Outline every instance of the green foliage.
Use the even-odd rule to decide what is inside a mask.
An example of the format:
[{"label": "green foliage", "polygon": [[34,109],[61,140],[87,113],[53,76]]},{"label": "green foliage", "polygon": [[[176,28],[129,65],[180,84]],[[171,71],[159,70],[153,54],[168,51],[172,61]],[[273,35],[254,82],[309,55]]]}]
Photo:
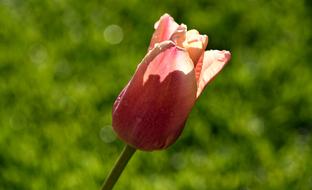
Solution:
[{"label": "green foliage", "polygon": [[[249,189],[312,189],[312,134],[312,72],[311,68],[312,52],[311,45],[312,39],[311,2],[307,0],[286,0],[268,1],[264,0],[228,1],[160,1],[143,2],[136,0],[121,1],[117,0],[97,1],[49,0],[0,0],[0,189],[61,189],[98,189],[109,171],[122,148],[123,143],[116,138],[111,129],[111,109],[114,99],[130,78],[141,58],[145,55],[155,21],[166,11],[178,21],[209,35],[208,49],[229,49],[232,53],[232,61],[205,91],[193,109],[184,131],[177,143],[167,150],[158,152],[137,152],[116,185],[116,189],[164,190]],[[118,25],[123,30],[123,41],[118,44],[109,44],[104,37],[105,29],[112,24]]]}]

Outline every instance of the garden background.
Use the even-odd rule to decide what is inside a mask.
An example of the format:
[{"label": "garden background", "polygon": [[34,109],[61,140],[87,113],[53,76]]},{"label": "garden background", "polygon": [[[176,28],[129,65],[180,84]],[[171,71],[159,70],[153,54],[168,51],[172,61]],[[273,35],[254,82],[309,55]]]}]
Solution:
[{"label": "garden background", "polygon": [[312,65],[312,2],[308,0],[250,0],[188,1],[90,0],[0,0],[0,190],[35,190],[98,189],[108,173],[123,147],[123,143],[117,139],[111,128],[111,109],[115,98],[133,74],[137,65],[146,53],[155,22],[166,12],[172,15],[178,23],[185,23],[189,29],[194,28],[209,36],[208,49],[224,49],[232,51],[232,60],[206,89],[192,110],[184,131],[176,143],[167,150],[152,152],[136,152],[117,184],[115,190],[204,190],[208,189],[229,190],[297,189],[306,190],[312,189]]}]

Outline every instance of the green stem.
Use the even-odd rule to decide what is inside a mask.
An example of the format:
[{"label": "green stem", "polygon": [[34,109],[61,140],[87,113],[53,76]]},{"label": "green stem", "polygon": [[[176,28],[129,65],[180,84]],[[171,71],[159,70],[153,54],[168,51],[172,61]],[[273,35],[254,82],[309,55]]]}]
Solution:
[{"label": "green stem", "polygon": [[101,188],[101,190],[112,190],[112,189],[114,185],[117,181],[124,169],[130,159],[135,152],[137,150],[127,145],[126,145],[123,150],[113,168],[104,182]]}]

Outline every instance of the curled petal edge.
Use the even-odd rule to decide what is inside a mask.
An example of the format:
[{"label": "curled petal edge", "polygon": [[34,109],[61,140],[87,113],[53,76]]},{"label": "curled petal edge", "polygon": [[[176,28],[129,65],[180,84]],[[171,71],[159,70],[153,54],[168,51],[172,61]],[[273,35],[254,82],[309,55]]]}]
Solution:
[{"label": "curled petal edge", "polygon": [[198,86],[197,93],[197,98],[198,98],[208,83],[212,81],[214,78],[222,69],[228,62],[231,58],[231,54],[229,51],[223,50],[222,51],[218,50],[208,50],[210,51],[205,51],[204,55],[201,58],[195,69],[196,77]]}]

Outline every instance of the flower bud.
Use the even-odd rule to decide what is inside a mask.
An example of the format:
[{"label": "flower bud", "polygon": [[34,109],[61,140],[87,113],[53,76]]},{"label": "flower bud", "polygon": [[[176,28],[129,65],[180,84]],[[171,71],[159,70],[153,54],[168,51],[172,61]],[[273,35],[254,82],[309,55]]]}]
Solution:
[{"label": "flower bud", "polygon": [[155,25],[155,31],[152,37],[148,53],[141,62],[132,78],[119,95],[113,106],[113,127],[119,138],[131,146],[138,149],[147,151],[163,149],[173,144],[180,135],[183,129],[188,116],[195,102],[205,87],[230,59],[230,53],[227,51],[212,50],[204,52],[208,42],[208,37],[205,35],[200,35],[198,31],[194,30],[188,30],[185,24],[178,25],[168,14],[164,14]]}]

